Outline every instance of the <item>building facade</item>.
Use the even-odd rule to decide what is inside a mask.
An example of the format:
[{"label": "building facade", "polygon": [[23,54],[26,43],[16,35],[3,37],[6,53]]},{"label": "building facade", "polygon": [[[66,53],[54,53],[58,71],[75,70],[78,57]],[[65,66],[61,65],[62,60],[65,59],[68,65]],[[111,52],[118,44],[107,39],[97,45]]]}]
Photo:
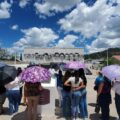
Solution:
[{"label": "building facade", "polygon": [[84,52],[82,48],[42,48],[32,47],[28,47],[30,48],[25,48],[24,51],[23,57],[23,61],[28,62],[33,62],[38,64],[39,63],[45,63],[56,62],[54,63],[59,62],[66,62],[71,61],[75,60],[73,61],[77,61],[79,60],[84,61],[84,56],[83,54]]}]

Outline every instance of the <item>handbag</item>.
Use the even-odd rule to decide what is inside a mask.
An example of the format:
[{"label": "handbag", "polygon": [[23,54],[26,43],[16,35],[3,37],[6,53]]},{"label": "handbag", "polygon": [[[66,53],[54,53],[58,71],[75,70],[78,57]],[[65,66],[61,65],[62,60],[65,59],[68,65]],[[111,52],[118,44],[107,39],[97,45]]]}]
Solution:
[{"label": "handbag", "polygon": [[98,90],[98,86],[95,85],[93,89],[96,91]]},{"label": "handbag", "polygon": [[44,89],[40,91],[39,98],[39,105],[45,105],[50,103],[50,90],[46,89]]},{"label": "handbag", "polygon": [[98,113],[99,113],[100,109],[100,108],[99,104],[96,104],[95,108],[95,112]]}]

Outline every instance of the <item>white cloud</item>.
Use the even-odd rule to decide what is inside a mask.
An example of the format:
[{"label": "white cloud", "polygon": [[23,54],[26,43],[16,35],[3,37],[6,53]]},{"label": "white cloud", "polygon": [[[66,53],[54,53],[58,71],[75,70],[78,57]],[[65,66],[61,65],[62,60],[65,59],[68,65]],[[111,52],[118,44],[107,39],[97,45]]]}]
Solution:
[{"label": "white cloud", "polygon": [[47,28],[42,28],[32,27],[34,28],[25,29],[27,30],[22,30],[23,34],[24,32],[24,37],[19,40],[13,44],[13,48],[18,48],[18,51],[20,47],[20,50],[22,46],[22,49],[27,46],[28,48],[29,46],[36,47],[48,47],[48,46],[50,43],[51,42],[56,39],[58,39],[59,36],[55,34],[55,32],[51,30],[53,29]]},{"label": "white cloud", "polygon": [[12,26],[11,27],[12,30],[17,30],[19,26],[16,24]]},{"label": "white cloud", "polygon": [[71,31],[82,34],[84,37],[85,38],[90,38],[94,36],[96,39],[90,44],[92,45],[86,45],[88,52],[93,52],[100,51],[106,49],[110,47],[119,47],[120,45],[120,21],[120,2],[119,4],[117,0],[116,3],[118,3],[117,6],[115,6],[111,3],[112,4],[106,4],[106,1],[108,0],[98,0],[94,5],[90,7],[88,6],[84,3],[83,2],[78,4],[79,5],[63,18],[58,21],[58,24],[61,25],[61,29],[65,31],[65,32],[69,32]]},{"label": "white cloud", "polygon": [[65,48],[69,48],[67,47],[72,48],[76,46],[72,44],[76,41],[77,38],[78,40],[78,37],[74,35],[68,35],[63,38],[65,39],[60,39],[57,45],[56,46],[56,47]]},{"label": "white cloud", "polygon": [[36,8],[36,12],[40,17],[43,16],[41,17],[45,16],[43,17],[47,16],[51,16],[58,12],[61,12],[69,10],[74,6],[78,4],[80,1],[81,0],[61,0],[63,1],[59,0],[47,0],[43,3],[35,2],[34,7]]},{"label": "white cloud", "polygon": [[91,52],[99,51],[109,48],[120,47],[120,33],[119,35],[120,31],[120,24],[119,20],[120,22],[120,17],[116,16],[117,17],[110,17],[112,18],[108,20],[103,30],[96,40],[94,40],[90,46],[87,46],[88,51]]},{"label": "white cloud", "polygon": [[10,7],[11,9],[12,4],[11,4],[6,1],[2,2],[0,4],[0,19],[3,19],[10,18],[10,14],[11,12]]},{"label": "white cloud", "polygon": [[91,7],[88,6],[84,3],[77,4],[79,5],[72,11],[67,15],[66,16],[65,18],[61,19],[60,19],[58,23],[61,25],[61,29],[62,29],[66,31],[72,31],[81,33],[86,37],[88,38],[95,35],[99,32],[102,31],[103,28],[109,18],[114,11],[114,7],[111,6],[106,4],[106,0],[98,0],[100,1],[96,1],[96,3]]},{"label": "white cloud", "polygon": [[23,8],[31,1],[29,0],[20,0],[19,5],[22,9]]}]

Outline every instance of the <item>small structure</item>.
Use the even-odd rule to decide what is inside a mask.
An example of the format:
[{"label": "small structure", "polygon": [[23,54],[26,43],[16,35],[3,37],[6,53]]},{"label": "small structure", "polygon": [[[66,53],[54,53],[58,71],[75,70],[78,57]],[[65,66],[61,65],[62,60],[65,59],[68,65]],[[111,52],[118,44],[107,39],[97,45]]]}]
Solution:
[{"label": "small structure", "polygon": [[116,55],[112,56],[113,63],[118,64],[120,65],[120,55]]}]

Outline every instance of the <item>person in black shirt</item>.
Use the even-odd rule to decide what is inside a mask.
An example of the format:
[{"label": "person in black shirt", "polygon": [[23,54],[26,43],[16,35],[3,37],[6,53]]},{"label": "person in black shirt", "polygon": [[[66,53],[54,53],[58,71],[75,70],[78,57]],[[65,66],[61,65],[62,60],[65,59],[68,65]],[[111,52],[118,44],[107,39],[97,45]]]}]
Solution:
[{"label": "person in black shirt", "polygon": [[71,116],[71,94],[70,90],[71,92],[71,87],[70,86],[66,86],[64,85],[65,81],[69,79],[70,76],[71,78],[71,72],[68,70],[67,70],[64,75],[63,78],[63,93],[62,91],[63,95],[63,108],[62,106],[63,111],[61,112],[63,112],[63,116],[67,119],[69,119]]},{"label": "person in black shirt", "polygon": [[88,114],[87,103],[87,92],[86,88],[87,84],[87,80],[85,75],[84,70],[85,69],[81,68],[79,70],[79,77],[82,79],[83,83],[83,84],[80,90],[79,89],[81,97],[80,98],[79,108],[80,110],[80,117],[84,119],[87,118],[88,118]]}]

